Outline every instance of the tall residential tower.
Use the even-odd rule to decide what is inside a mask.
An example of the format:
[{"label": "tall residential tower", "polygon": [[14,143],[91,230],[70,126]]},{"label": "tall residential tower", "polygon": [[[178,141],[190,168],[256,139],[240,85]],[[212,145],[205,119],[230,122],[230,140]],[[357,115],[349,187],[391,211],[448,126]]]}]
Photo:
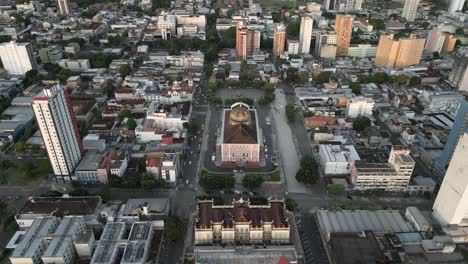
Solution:
[{"label": "tall residential tower", "polygon": [[462,10],[465,2],[465,0],[451,0],[450,3],[448,11],[450,13],[454,13],[458,11]]},{"label": "tall residential tower", "polygon": [[17,43],[14,41],[4,43],[0,44],[0,57],[4,67],[8,74],[13,75],[23,75],[30,70],[36,68],[36,62],[34,58],[32,49],[30,43]]},{"label": "tall residential tower", "polygon": [[256,51],[260,49],[260,31],[248,29],[244,21],[240,21],[237,23],[236,40],[236,52],[239,59],[244,60],[251,56]]},{"label": "tall residential tower", "polygon": [[337,57],[344,57],[348,56],[348,51],[350,44],[352,34],[354,19],[355,18],[351,15],[337,15],[336,18],[335,22],[336,42],[337,49],[336,54]]},{"label": "tall residential tower", "polygon": [[56,85],[50,88],[46,88],[33,99],[33,108],[39,128],[41,132],[44,142],[52,167],[57,178],[61,176],[63,180],[68,180],[81,159],[84,152],[78,129],[77,122],[72,107],[68,93],[62,85]]},{"label": "tall residential tower", "polygon": [[381,67],[396,67],[394,68],[406,67],[414,65],[418,65],[421,59],[422,54],[424,47],[425,39],[419,39],[414,35],[412,35],[408,38],[394,39],[393,33],[389,35],[382,35],[380,38],[375,61],[376,66]]},{"label": "tall residential tower", "polygon": [[313,19],[309,15],[303,14],[301,16],[300,32],[299,37],[299,52],[302,54],[308,54],[310,50],[311,41],[312,37]]},{"label": "tall residential tower", "polygon": [[417,12],[418,4],[419,4],[419,0],[406,0],[403,8],[402,17],[404,17],[406,20],[411,22],[415,20]]},{"label": "tall residential tower", "polygon": [[286,35],[285,28],[284,24],[279,24],[276,28],[274,34],[273,48],[273,52],[275,56],[279,56],[282,55],[285,49]]}]

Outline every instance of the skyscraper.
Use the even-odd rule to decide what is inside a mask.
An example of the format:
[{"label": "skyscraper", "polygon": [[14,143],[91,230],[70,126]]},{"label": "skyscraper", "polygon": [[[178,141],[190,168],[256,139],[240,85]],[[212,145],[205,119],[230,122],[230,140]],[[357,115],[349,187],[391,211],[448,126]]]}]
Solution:
[{"label": "skyscraper", "polygon": [[448,11],[450,13],[454,13],[458,11],[462,10],[463,6],[464,6],[465,0],[451,0]]},{"label": "skyscraper", "polygon": [[456,116],[446,143],[441,157],[436,161],[434,168],[434,172],[440,180],[444,174],[451,159],[454,154],[455,147],[461,136],[466,132],[468,132],[468,101],[463,101],[460,105],[458,110]]},{"label": "skyscraper", "polygon": [[448,78],[448,82],[462,91],[468,91],[468,56],[460,54],[459,54],[455,56],[455,59],[451,71]]},{"label": "skyscraper", "polygon": [[393,33],[389,35],[382,35],[380,38],[375,61],[376,66],[381,67],[406,67],[419,64],[424,47],[425,39],[417,39],[415,35],[412,35],[408,38],[395,40],[393,37]]},{"label": "skyscraper", "polygon": [[337,49],[336,56],[340,57],[344,57],[348,55],[348,49],[349,47],[352,34],[354,18],[352,15],[337,15],[336,17],[335,24],[335,28],[337,40],[336,39]]},{"label": "skyscraper", "polygon": [[273,47],[273,51],[274,55],[279,56],[283,54],[285,47],[286,35],[285,28],[284,24],[280,24],[276,27],[274,35]]},{"label": "skyscraper", "polygon": [[439,222],[443,226],[449,225],[468,226],[468,166],[466,166],[468,153],[468,133],[464,132],[456,143],[456,147],[439,191],[433,206],[433,215]]},{"label": "skyscraper", "polygon": [[14,41],[4,43],[0,44],[0,57],[2,61],[4,69],[11,75],[23,75],[30,70],[36,68],[36,62],[33,56],[33,52],[29,43],[17,43]]},{"label": "skyscraper", "polygon": [[240,21],[237,23],[236,42],[236,52],[239,59],[246,60],[250,56],[256,51],[260,49],[260,31],[254,30],[249,30],[246,26],[244,21]]},{"label": "skyscraper", "polygon": [[68,0],[58,0],[58,4],[60,13],[62,15],[66,15],[70,14],[70,11],[69,4]]},{"label": "skyscraper", "polygon": [[299,37],[299,52],[302,54],[308,54],[310,50],[311,40],[312,36],[313,20],[309,15],[303,14],[301,16],[300,32]]},{"label": "skyscraper", "polygon": [[331,10],[333,10],[338,9],[339,5],[339,0],[324,0],[323,5],[324,5],[324,9],[328,11]]},{"label": "skyscraper", "polygon": [[67,91],[60,85],[56,85],[50,88],[46,88],[33,99],[33,108],[39,128],[41,132],[50,161],[56,177],[61,177],[67,181],[81,159],[84,152],[80,137],[76,120]]},{"label": "skyscraper", "polygon": [[411,21],[412,23],[416,17],[417,10],[418,8],[419,0],[405,0],[405,3],[403,8],[402,17],[404,17],[407,21]]}]

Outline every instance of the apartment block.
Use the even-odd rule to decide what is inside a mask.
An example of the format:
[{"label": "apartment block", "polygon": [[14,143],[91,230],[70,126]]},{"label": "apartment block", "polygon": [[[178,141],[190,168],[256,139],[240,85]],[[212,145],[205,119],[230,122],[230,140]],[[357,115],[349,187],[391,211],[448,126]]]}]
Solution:
[{"label": "apartment block", "polygon": [[30,70],[37,67],[36,63],[30,43],[18,43],[14,41],[4,43],[0,44],[0,56],[4,69],[11,75],[23,75]]},{"label": "apartment block", "polygon": [[348,56],[348,47],[349,49],[351,39],[354,21],[354,16],[350,15],[337,15],[335,21],[335,29],[337,41],[336,40],[337,48],[337,54],[335,54],[339,57],[344,57]]},{"label": "apartment block", "polygon": [[414,35],[412,35],[408,38],[398,39],[394,39],[393,33],[389,35],[382,35],[380,38],[375,61],[376,66],[381,67],[390,67],[401,68],[416,65],[420,62],[425,43],[425,39],[419,39]]}]

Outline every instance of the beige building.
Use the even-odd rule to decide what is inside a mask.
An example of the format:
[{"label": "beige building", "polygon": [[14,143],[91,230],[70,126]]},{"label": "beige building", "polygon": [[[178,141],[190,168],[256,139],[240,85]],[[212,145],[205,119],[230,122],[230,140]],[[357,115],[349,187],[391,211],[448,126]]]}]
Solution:
[{"label": "beige building", "polygon": [[454,35],[449,35],[451,34],[446,33],[444,43],[442,48],[441,53],[446,53],[454,51],[457,39]]},{"label": "beige building", "polygon": [[196,245],[225,244],[233,244],[237,243],[246,244],[285,244],[290,243],[290,227],[284,204],[282,200],[270,200],[267,205],[251,205],[249,200],[234,200],[231,205],[214,205],[213,200],[208,200],[198,201],[197,214],[195,221],[194,240]]},{"label": "beige building", "polygon": [[419,64],[424,47],[425,39],[418,39],[415,35],[411,35],[409,38],[399,39],[394,39],[393,33],[389,35],[384,35],[380,37],[379,44],[377,51],[375,62],[376,66],[381,67],[406,67]]},{"label": "beige building", "polygon": [[232,105],[229,109],[225,109],[223,113],[223,120],[221,132],[221,136],[218,137],[217,148],[217,152],[221,152],[221,161],[223,167],[237,167],[235,166],[255,167],[259,166],[261,142],[263,137],[261,133],[261,129],[257,126],[258,123],[256,110],[251,108],[246,104],[238,102]]},{"label": "beige building", "polygon": [[273,48],[273,52],[275,56],[279,56],[283,54],[285,49],[286,35],[285,28],[284,24],[279,24],[276,28],[274,34]]},{"label": "beige building", "polygon": [[353,166],[351,176],[354,187],[354,189],[360,190],[379,189],[387,191],[406,191],[408,185],[415,165],[415,162],[410,155],[410,150],[394,147],[391,152],[389,158],[388,163],[378,163],[356,162]]},{"label": "beige building", "polygon": [[348,56],[348,49],[350,45],[350,42],[352,34],[354,20],[354,16],[350,15],[337,15],[336,18],[335,23],[336,41],[337,49],[336,56],[340,57],[344,57]]}]

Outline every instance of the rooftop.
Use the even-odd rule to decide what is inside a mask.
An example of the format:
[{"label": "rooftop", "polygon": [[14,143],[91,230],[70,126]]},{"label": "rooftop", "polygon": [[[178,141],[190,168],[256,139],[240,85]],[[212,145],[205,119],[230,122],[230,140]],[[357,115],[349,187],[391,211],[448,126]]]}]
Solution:
[{"label": "rooftop", "polygon": [[232,228],[235,222],[251,222],[252,227],[257,228],[261,228],[264,222],[272,222],[274,228],[288,228],[289,224],[285,212],[283,201],[270,201],[268,205],[262,206],[250,206],[250,202],[241,199],[233,202],[233,205],[224,205],[220,206],[214,205],[212,200],[198,201],[198,214],[196,224],[196,228],[204,229],[205,228],[211,228],[212,222],[222,223],[223,227],[228,228]]},{"label": "rooftop", "polygon": [[19,212],[19,214],[32,214],[61,215],[89,215],[94,213],[101,202],[101,198],[97,196],[91,197],[72,197],[68,198],[64,197],[33,197],[28,200],[24,206]]},{"label": "rooftop", "polygon": [[98,169],[101,161],[103,157],[104,156],[96,151],[88,151],[77,166],[76,171],[94,171]]}]

